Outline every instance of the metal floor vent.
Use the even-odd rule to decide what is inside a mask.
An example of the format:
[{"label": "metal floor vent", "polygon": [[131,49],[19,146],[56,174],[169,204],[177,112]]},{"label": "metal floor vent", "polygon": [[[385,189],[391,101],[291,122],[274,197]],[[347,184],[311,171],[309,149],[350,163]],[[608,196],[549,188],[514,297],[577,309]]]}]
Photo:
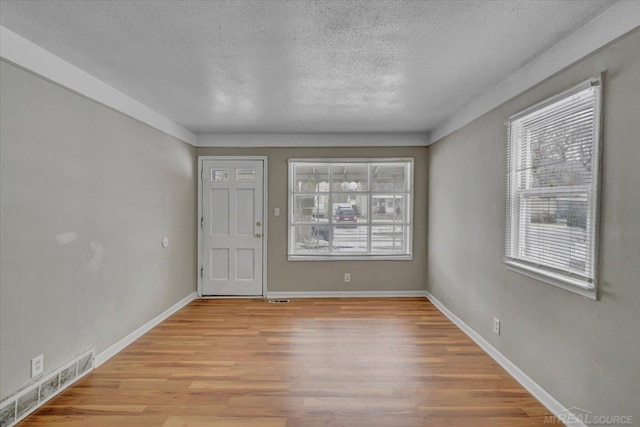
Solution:
[{"label": "metal floor vent", "polygon": [[271,299],[267,302],[270,304],[285,304],[289,303],[289,300],[287,299]]}]

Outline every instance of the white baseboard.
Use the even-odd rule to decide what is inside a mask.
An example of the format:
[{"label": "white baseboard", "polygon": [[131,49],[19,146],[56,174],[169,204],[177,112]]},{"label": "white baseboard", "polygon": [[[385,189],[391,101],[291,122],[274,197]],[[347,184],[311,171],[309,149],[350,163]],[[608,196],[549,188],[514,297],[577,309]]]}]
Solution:
[{"label": "white baseboard", "polygon": [[[512,376],[517,381],[549,410],[553,414],[560,419],[567,419],[567,414],[570,414],[569,410],[519,368],[505,356],[462,320],[453,313],[436,298],[427,291],[426,298],[450,320],[457,326],[477,344]],[[567,423],[566,426],[579,427],[588,427],[581,421],[577,418],[575,422]]]},{"label": "white baseboard", "polygon": [[271,299],[294,298],[360,298],[383,297],[426,297],[427,295],[426,291],[330,291],[326,292],[267,292],[267,298]]},{"label": "white baseboard", "polygon": [[96,356],[94,362],[94,367],[97,368],[150,330],[195,299],[197,298],[197,292],[193,292],[157,316],[126,336]]}]

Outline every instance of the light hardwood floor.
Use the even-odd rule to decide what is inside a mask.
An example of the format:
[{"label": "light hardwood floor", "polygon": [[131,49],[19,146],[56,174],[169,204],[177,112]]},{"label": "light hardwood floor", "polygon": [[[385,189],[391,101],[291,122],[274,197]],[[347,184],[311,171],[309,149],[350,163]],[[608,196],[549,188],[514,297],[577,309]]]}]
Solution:
[{"label": "light hardwood floor", "polygon": [[460,330],[424,298],[396,299],[317,299],[293,300],[288,304],[269,304],[262,300],[236,299],[194,301],[26,419],[18,426],[121,426],[202,427],[385,426],[525,426],[544,425],[544,417],[550,413]]}]

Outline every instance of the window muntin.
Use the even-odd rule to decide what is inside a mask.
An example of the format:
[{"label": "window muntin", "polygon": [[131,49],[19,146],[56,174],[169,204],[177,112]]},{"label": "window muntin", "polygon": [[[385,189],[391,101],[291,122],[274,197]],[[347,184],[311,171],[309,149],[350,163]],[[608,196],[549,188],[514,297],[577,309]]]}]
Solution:
[{"label": "window muntin", "polygon": [[211,182],[228,182],[229,180],[229,169],[211,169]]},{"label": "window muntin", "polygon": [[291,159],[289,163],[289,240],[288,251],[289,259],[411,259],[412,248],[411,229],[413,159]]},{"label": "window muntin", "polygon": [[508,123],[507,214],[505,252],[505,261],[509,267],[542,280],[593,298],[597,296],[597,235],[600,139],[600,99],[601,79],[596,77],[566,92],[528,109],[510,119]]}]

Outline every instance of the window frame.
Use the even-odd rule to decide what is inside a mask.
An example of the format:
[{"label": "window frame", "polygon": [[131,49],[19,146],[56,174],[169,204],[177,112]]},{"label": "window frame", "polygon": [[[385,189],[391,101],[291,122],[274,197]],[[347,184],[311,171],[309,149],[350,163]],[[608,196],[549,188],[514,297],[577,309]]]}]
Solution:
[{"label": "window frame", "polygon": [[[506,210],[505,225],[505,245],[503,261],[507,269],[594,300],[598,299],[600,212],[602,137],[602,119],[603,81],[602,74],[598,74],[558,94],[548,98],[510,117],[505,123],[507,134]],[[595,94],[592,152],[592,183],[588,186],[582,186],[588,189],[591,200],[587,214],[587,223],[589,227],[591,240],[590,255],[592,276],[591,281],[585,280],[568,270],[564,270],[542,265],[524,259],[513,255],[514,235],[522,232],[522,226],[513,224],[523,216],[524,207],[515,207],[514,196],[518,194],[527,192],[534,193],[531,189],[516,190],[511,188],[515,171],[513,165],[518,158],[514,153],[511,127],[513,123],[545,108],[557,102],[579,93],[591,87],[599,87]],[[536,195],[562,194],[563,187],[542,187],[544,189],[536,188]],[[581,186],[569,186],[573,189]]]},{"label": "window frame", "polygon": [[[287,221],[287,260],[292,261],[352,261],[403,260],[408,261],[413,260],[414,222],[414,189],[415,185],[414,158],[369,158],[360,157],[356,158],[293,158],[287,159],[288,178],[287,193],[288,208]],[[371,217],[372,195],[377,194],[401,194],[406,195],[409,208],[406,213],[409,220],[392,226],[406,227],[407,253],[397,254],[373,254],[369,253],[363,254],[352,253],[344,254],[297,254],[293,252],[293,242],[292,229],[297,224],[293,224],[294,197],[301,194],[293,191],[294,177],[294,165],[301,163],[322,163],[327,165],[345,163],[361,163],[367,166],[372,163],[407,163],[409,171],[406,176],[408,190],[376,191],[372,190],[371,173],[368,178],[369,185],[367,191],[335,191],[331,189],[332,176],[331,169],[329,169],[329,191],[311,193],[327,196],[330,204],[332,196],[337,194],[364,195],[368,196],[369,218],[366,224],[368,228],[367,239],[367,246],[370,247],[372,232],[372,227],[376,226]],[[331,221],[327,224],[331,230],[334,225]],[[328,216],[332,216],[331,208]],[[302,194],[312,194],[306,192]]]}]

